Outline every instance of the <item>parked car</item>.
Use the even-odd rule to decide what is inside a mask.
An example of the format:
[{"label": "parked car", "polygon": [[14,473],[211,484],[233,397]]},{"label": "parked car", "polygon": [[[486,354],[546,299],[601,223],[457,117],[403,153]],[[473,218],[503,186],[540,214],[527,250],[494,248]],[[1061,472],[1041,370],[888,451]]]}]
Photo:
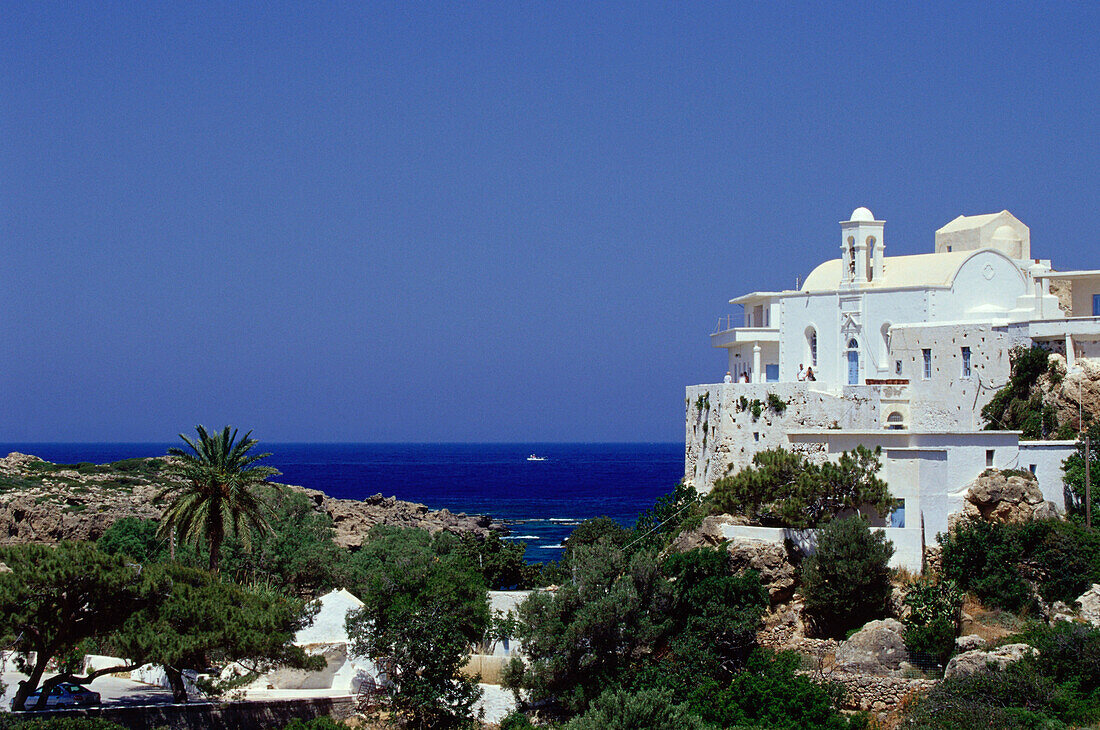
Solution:
[{"label": "parked car", "polygon": [[[101,703],[101,695],[78,684],[64,682],[54,687],[47,699],[47,708],[68,707],[97,706]],[[41,695],[41,688],[29,695],[24,705],[27,710],[35,709]],[[14,709],[14,698],[11,702],[12,709]]]}]

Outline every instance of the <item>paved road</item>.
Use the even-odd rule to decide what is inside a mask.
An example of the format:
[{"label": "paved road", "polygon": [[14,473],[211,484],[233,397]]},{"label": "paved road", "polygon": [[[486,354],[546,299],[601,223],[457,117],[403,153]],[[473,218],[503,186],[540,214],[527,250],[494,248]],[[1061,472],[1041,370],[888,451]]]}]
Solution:
[{"label": "paved road", "polygon": [[[100,693],[103,704],[127,705],[168,704],[172,703],[172,696],[169,690],[124,679],[103,675],[87,685],[91,689]],[[6,687],[0,705],[4,711],[9,710],[11,701],[14,697],[19,681],[25,679],[25,675],[15,672],[6,672],[0,675],[0,679]]]}]

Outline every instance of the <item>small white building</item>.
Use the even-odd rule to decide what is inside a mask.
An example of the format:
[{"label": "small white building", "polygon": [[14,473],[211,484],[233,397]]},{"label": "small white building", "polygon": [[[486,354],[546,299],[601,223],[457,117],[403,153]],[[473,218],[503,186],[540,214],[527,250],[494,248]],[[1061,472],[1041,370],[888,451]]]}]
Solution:
[{"label": "small white building", "polygon": [[[959,511],[967,485],[988,466],[1031,469],[1048,499],[1063,506],[1060,463],[1074,447],[1071,442],[1020,442],[1018,432],[986,432],[979,411],[1008,379],[1011,347],[1038,343],[1065,356],[1071,369],[1080,357],[1100,357],[1100,270],[1053,271],[1050,260],[1031,259],[1030,229],[1009,212],[958,217],[936,231],[933,253],[887,257],[885,223],[861,206],[840,224],[840,256],[816,266],[798,289],[745,294],[729,301],[743,308],[741,315],[724,317],[710,338],[713,346],[725,350],[733,383],[691,386],[686,393],[685,479],[704,493],[730,469],[745,467],[759,450],[782,447],[829,459],[858,445],[883,447],[883,474],[899,502],[891,530],[919,531],[897,535],[897,563],[919,569],[921,541],[934,545],[937,533],[946,529],[948,513]],[[915,555],[899,543],[917,545]]]}]

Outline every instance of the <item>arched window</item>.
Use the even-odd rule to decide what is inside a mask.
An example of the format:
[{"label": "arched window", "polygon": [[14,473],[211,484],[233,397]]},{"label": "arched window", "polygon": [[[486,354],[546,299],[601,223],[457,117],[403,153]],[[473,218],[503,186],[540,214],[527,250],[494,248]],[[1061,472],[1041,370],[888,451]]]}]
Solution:
[{"label": "arched window", "polygon": [[848,259],[847,263],[849,271],[853,274],[855,273],[855,245],[854,237],[849,236],[848,241]]},{"label": "arched window", "polygon": [[905,428],[903,416],[900,412],[894,411],[888,415],[886,423],[886,429],[895,430],[901,430]]},{"label": "arched window", "polygon": [[805,333],[806,341],[806,359],[811,367],[818,367],[818,351],[817,334],[814,326],[806,327]]},{"label": "arched window", "polygon": [[848,385],[859,385],[859,357],[858,344],[857,339],[853,338],[848,341],[847,346],[848,378]]},{"label": "arched window", "polygon": [[873,279],[874,263],[874,258],[876,242],[875,238],[872,236],[867,237],[867,250],[866,273],[866,277],[869,282]]}]

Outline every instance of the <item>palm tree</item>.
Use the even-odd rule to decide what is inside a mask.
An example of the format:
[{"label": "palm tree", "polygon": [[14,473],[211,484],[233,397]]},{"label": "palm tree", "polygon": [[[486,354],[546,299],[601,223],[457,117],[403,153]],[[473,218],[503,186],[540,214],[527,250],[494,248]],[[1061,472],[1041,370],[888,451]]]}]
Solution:
[{"label": "palm tree", "polygon": [[246,548],[250,547],[251,528],[270,530],[264,514],[270,509],[256,488],[266,483],[268,478],[281,473],[272,467],[255,465],[271,453],[253,454],[247,453],[259,442],[251,437],[251,430],[237,442],[237,430],[227,426],[218,434],[211,436],[202,425],[195,427],[199,437],[197,442],[179,434],[190,450],[173,447],[167,453],[180,460],[177,471],[184,481],[170,485],[158,492],[156,500],[171,496],[172,500],[163,513],[157,536],[163,538],[179,534],[181,538],[198,544],[205,537],[209,548],[209,566],[211,571],[218,571],[221,547],[227,532],[231,531]]}]

